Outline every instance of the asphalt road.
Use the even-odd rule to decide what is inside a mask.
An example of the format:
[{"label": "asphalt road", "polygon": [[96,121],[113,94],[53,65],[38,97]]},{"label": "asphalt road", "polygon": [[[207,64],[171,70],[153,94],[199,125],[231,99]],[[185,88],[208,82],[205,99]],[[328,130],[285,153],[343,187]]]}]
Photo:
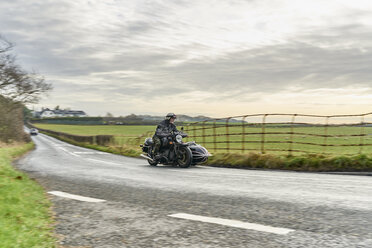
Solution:
[{"label": "asphalt road", "polygon": [[318,247],[372,247],[372,178],[367,176],[331,175],[325,174],[248,170],[202,167],[195,167],[184,169],[166,166],[150,167],[145,160],[114,155],[74,146],[41,134],[33,138],[37,148],[18,162],[16,166],[37,180],[45,187],[47,192],[55,191],[104,200],[104,202],[88,202],[49,194],[53,202],[57,220],[56,231],[61,238],[60,243],[66,247]]}]

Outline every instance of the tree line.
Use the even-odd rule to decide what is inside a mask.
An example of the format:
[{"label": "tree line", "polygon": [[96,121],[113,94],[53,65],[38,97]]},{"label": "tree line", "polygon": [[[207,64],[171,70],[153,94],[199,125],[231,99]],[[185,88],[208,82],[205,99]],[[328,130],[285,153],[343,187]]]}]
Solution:
[{"label": "tree line", "polygon": [[4,142],[8,143],[14,141],[22,141],[27,140],[27,136],[23,130],[24,109],[28,103],[37,103],[41,96],[52,89],[52,85],[46,82],[44,78],[36,73],[27,71],[17,64],[15,55],[11,53],[14,45],[3,37],[0,35],[0,142]]}]

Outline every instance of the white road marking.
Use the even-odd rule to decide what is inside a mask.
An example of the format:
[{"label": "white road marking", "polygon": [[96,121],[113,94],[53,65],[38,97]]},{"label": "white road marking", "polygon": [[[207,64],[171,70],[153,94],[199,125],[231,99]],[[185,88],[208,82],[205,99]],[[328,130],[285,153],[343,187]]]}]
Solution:
[{"label": "white road marking", "polygon": [[80,156],[71,152],[70,152],[66,149],[62,147],[58,147],[59,149],[71,155],[76,157],[80,157]]},{"label": "white road marking", "polygon": [[100,163],[103,163],[113,165],[120,165],[122,164],[111,162],[100,160],[88,158],[85,158],[88,160]]},{"label": "white road marking", "polygon": [[47,193],[62,197],[67,198],[68,198],[81,201],[89,202],[93,202],[97,203],[100,202],[104,202],[105,200],[93,198],[87,197],[76,195],[71,194],[59,191],[52,191]]},{"label": "white road marking", "polygon": [[91,152],[90,151],[84,152],[79,152],[77,151],[72,153],[79,154],[85,154],[89,155],[98,154],[104,154],[106,153],[100,152],[93,152],[95,151]]},{"label": "white road marking", "polygon": [[253,230],[272,233],[280,235],[285,235],[291,232],[293,232],[296,230],[291,229],[274,227],[258,224],[227,219],[218,218],[202,216],[183,213],[180,213],[176,214],[168,215],[168,216],[176,218],[191,220],[203,222],[216,224],[234,227]]}]

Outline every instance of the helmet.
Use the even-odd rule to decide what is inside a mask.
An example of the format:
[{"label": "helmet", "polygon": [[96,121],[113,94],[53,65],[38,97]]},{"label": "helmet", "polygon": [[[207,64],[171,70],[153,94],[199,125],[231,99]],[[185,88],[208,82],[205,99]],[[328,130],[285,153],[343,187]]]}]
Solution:
[{"label": "helmet", "polygon": [[173,113],[169,113],[166,115],[166,119],[169,120],[172,118],[176,119],[177,118],[175,114]]}]

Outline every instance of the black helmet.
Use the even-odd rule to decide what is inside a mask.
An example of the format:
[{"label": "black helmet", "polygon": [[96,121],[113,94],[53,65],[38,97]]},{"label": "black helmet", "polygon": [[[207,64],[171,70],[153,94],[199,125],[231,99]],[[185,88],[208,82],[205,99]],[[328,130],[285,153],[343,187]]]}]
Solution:
[{"label": "black helmet", "polygon": [[175,114],[173,113],[169,113],[166,115],[166,119],[169,120],[172,118],[176,119],[177,118]]}]

